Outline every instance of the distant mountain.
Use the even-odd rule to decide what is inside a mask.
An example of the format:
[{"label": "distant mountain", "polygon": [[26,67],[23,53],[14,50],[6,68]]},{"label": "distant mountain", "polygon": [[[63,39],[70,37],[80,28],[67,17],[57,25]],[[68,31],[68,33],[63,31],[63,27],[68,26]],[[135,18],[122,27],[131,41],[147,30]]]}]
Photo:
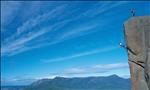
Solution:
[{"label": "distant mountain", "polygon": [[33,83],[29,86],[26,87],[22,90],[130,90],[131,86],[130,86],[131,84],[130,79],[126,79],[119,77],[116,75],[110,75],[112,76],[104,77],[94,77],[78,78],[71,78],[57,77],[53,79],[44,79],[37,81]]}]

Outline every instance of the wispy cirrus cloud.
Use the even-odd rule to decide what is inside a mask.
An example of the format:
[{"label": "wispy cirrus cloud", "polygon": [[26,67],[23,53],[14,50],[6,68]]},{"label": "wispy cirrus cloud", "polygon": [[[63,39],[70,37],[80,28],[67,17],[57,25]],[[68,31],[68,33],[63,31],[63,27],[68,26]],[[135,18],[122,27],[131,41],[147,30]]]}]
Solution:
[{"label": "wispy cirrus cloud", "polygon": [[29,29],[31,32],[32,28],[33,28],[43,23],[49,19],[56,18],[60,15],[65,8],[67,8],[67,4],[65,5],[63,5],[55,8],[50,11],[51,12],[45,13],[43,14],[38,16],[35,18],[30,19],[28,20],[24,23],[23,24],[23,25],[17,28],[17,33],[15,34],[19,34],[18,35],[22,33],[27,32]]},{"label": "wispy cirrus cloud", "polygon": [[[9,24],[10,23],[11,23],[16,15],[15,13],[17,13],[17,12],[21,6],[21,3],[19,1],[13,2],[15,1],[2,1],[1,4],[1,25],[2,27]],[[1,29],[2,32],[6,30],[2,29]]]},{"label": "wispy cirrus cloud", "polygon": [[[40,44],[40,43],[37,45],[32,47],[32,46],[29,47],[24,44],[26,44],[32,40],[37,38],[38,37],[51,31],[60,29],[62,26],[58,24],[69,22],[71,20],[65,20],[67,21],[60,22],[52,26],[42,28],[42,29],[37,32],[31,32],[27,35],[18,39],[14,40],[11,44],[9,43],[3,46],[2,44],[2,50],[1,48],[2,54],[7,55],[14,55],[21,52],[32,49],[46,46],[55,44],[65,41],[63,40],[68,40],[75,37],[81,36],[83,33],[84,32],[91,30],[97,26],[97,25],[85,27],[75,28],[76,29],[75,31],[73,30],[66,32],[65,32],[58,37],[57,37],[50,42],[47,43],[47,42]],[[84,34],[86,34],[85,32]],[[8,41],[10,41],[9,39]],[[14,52],[15,51],[17,52]]]},{"label": "wispy cirrus cloud", "polygon": [[84,74],[99,73],[103,73],[110,72],[110,71],[124,68],[128,68],[128,64],[126,63],[115,63],[111,64],[100,64],[87,67],[73,68],[63,71],[66,72],[63,74]]},{"label": "wispy cirrus cloud", "polygon": [[[129,1],[117,1],[117,2],[114,2],[114,1],[101,1],[95,5],[93,6],[93,8],[90,9],[84,13],[83,15],[87,16],[88,15],[89,17],[94,17],[98,15],[103,14],[103,13],[106,13],[106,12],[109,13],[110,13],[109,10],[111,10],[112,8],[115,8],[118,7],[120,5],[128,3]],[[95,11],[95,13],[92,12]],[[98,10],[98,11],[97,11]],[[108,11],[108,12],[107,12]]]},{"label": "wispy cirrus cloud", "polygon": [[[77,13],[78,10],[81,10],[77,8],[79,7],[68,12],[67,11],[65,12],[69,8],[69,4],[66,3],[59,6],[57,6],[45,13],[37,15],[34,17],[28,19],[17,27],[12,34],[8,37],[4,38],[4,40],[2,40],[1,47],[2,45],[1,50],[2,56],[4,55],[9,56],[13,55],[26,51],[36,48],[38,48],[59,43],[64,41],[84,35],[92,33],[93,31],[96,32],[93,29],[97,27],[101,27],[105,26],[106,23],[108,18],[100,20],[101,24],[101,25],[94,23],[90,22],[85,22],[78,26],[70,29],[71,30],[65,31],[65,30],[61,33],[63,34],[56,34],[56,37],[48,37],[50,36],[45,37],[45,41],[41,41],[43,40],[41,39],[39,39],[41,36],[43,36],[48,33],[50,34],[54,34],[60,30],[63,29],[64,26],[69,24],[72,23],[72,24],[77,23],[75,22],[83,19],[81,18],[86,18],[91,19],[95,16],[99,14],[99,16],[103,12],[112,8],[108,8],[106,7],[110,4],[108,3],[102,3],[97,5],[98,9],[98,13],[97,11],[91,11],[96,7],[91,7],[91,9],[85,10],[77,15],[73,17],[71,17],[71,15]],[[3,16],[7,15],[6,16],[3,21],[7,21],[7,20],[9,17],[9,15],[13,16],[11,12],[11,11],[16,10],[17,12],[19,6],[24,2],[18,2],[15,8],[13,9],[9,9],[10,13],[3,14],[5,9],[5,7],[2,8],[3,13],[2,11]],[[3,27],[4,31],[1,35],[6,34],[5,32],[9,31]],[[122,3],[115,4],[117,3],[113,3],[113,7],[118,7],[116,6],[121,4]],[[31,44],[37,39],[38,39],[38,43]],[[88,17],[91,15],[92,15],[92,17]],[[28,12],[26,11],[26,13],[30,13]],[[6,25],[8,24],[7,22]]]},{"label": "wispy cirrus cloud", "polygon": [[[129,68],[129,67],[128,63],[110,63],[108,64],[99,64],[83,67],[75,67],[63,70],[62,72],[52,73],[48,74],[51,76],[51,75],[56,76],[70,76],[71,75],[76,76],[80,75],[78,76],[83,75],[98,74],[102,74],[106,75],[104,74],[109,73],[111,75],[110,71],[111,72],[118,70],[124,70]],[[113,72],[112,74],[114,74]],[[117,74],[116,72],[115,74]]]},{"label": "wispy cirrus cloud", "polygon": [[41,60],[42,62],[47,63],[57,62],[64,61],[76,58],[86,56],[95,54],[99,53],[103,53],[111,51],[116,49],[119,47],[113,46],[108,46],[110,47],[106,47],[92,50],[88,51],[75,54],[63,57],[60,57],[52,59],[45,59]]},{"label": "wispy cirrus cloud", "polygon": [[[50,18],[54,18],[54,16],[56,17],[59,11],[59,14],[61,10],[65,8],[63,7],[66,7],[66,5],[62,5],[62,6],[55,8],[48,13],[46,13],[42,15],[40,15],[35,18],[29,20],[24,23],[23,24],[23,25],[17,28],[16,33],[15,33],[11,36],[5,39],[2,43],[2,55],[12,55],[22,52],[20,51],[24,51],[29,50],[30,47],[28,47],[25,45],[34,39],[39,37],[55,29],[57,29],[61,27],[62,25],[59,24],[67,23],[67,22],[71,21],[71,19],[67,20],[66,20],[49,25],[51,26],[41,27],[37,28],[37,30],[32,29],[39,26],[38,25],[42,24],[45,21]],[[31,48],[32,50],[32,47]],[[21,49],[23,50],[20,50]]]}]

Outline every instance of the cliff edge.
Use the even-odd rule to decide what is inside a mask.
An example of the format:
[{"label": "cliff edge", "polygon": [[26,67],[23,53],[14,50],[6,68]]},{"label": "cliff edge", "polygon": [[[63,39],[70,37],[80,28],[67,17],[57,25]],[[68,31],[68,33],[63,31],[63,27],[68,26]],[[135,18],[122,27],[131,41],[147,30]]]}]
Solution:
[{"label": "cliff edge", "polygon": [[124,33],[126,41],[126,46],[128,54],[128,59],[130,67],[131,78],[132,82],[132,90],[150,90],[150,16],[143,16],[139,17],[133,17],[129,19],[129,20],[124,23]]}]

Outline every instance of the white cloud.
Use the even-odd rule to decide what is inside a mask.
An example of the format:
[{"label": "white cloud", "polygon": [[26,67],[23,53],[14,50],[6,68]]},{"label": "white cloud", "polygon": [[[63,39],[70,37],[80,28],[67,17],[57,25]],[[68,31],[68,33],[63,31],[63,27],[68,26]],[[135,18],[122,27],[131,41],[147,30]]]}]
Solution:
[{"label": "white cloud", "polygon": [[[87,27],[85,26],[76,28],[76,30],[74,29],[70,31],[66,32],[65,32],[55,39],[50,42],[46,43],[41,43],[43,44],[39,43],[38,45],[33,45],[33,48],[32,46],[28,47],[24,45],[26,44],[32,40],[38,37],[51,31],[55,31],[61,29],[59,28],[63,27],[63,25],[73,20],[74,19],[67,19],[69,20],[65,20],[57,23],[51,26],[45,27],[36,32],[33,32],[35,31],[29,33],[29,34],[24,35],[17,39],[13,40],[12,38],[11,36],[11,39],[9,38],[10,40],[8,40],[7,39],[8,44],[7,42],[4,46],[3,44],[1,49],[2,55],[14,55],[21,52],[35,48],[37,48],[50,45],[62,42],[65,40],[71,39],[72,37],[76,37],[78,36],[84,31],[90,30],[96,27],[97,26],[92,26],[94,25]],[[15,36],[13,37],[14,39],[15,37]],[[8,41],[11,41],[11,44],[10,42]],[[12,39],[12,42],[11,40]]]},{"label": "white cloud", "polygon": [[98,26],[100,26],[98,24],[90,25],[86,24],[86,25],[75,28],[74,29],[67,32],[63,32],[65,33],[61,36],[59,38],[63,40],[64,39],[70,38],[74,37],[79,36],[83,33],[85,33],[91,31],[95,31],[93,29]]},{"label": "white cloud", "polygon": [[93,51],[88,51],[75,54],[64,57],[60,57],[52,59],[46,59],[42,60],[42,62],[49,63],[55,62],[64,61],[76,58],[84,56],[86,56],[99,53],[109,52],[109,51],[117,49],[119,47],[113,46],[108,46],[110,47],[106,47],[92,50]]},{"label": "white cloud", "polygon": [[[106,13],[106,11],[112,10],[111,9],[119,6],[120,5],[128,3],[128,1],[115,1],[117,2],[113,1],[102,1],[101,3],[101,1],[98,3],[94,6],[92,6],[94,7],[90,9],[82,15],[85,15],[83,16],[96,17],[94,16],[104,14],[104,11]],[[95,13],[92,12],[95,11]],[[108,13],[110,12],[107,12]]]},{"label": "white cloud", "polygon": [[120,67],[118,68],[123,68],[128,66],[127,62],[126,64],[124,63],[116,63],[114,64],[104,64],[96,65],[92,68],[106,69],[114,69]]},{"label": "white cloud", "polygon": [[[69,14],[66,14],[62,15],[63,11],[68,8],[68,4],[63,4],[60,6],[54,8],[48,12],[40,15],[37,15],[37,17],[31,18],[28,20],[24,22],[17,28],[15,33],[14,33],[4,40],[2,41],[1,48],[1,53],[3,57],[3,55],[7,55],[9,56],[13,55],[26,51],[33,49],[42,47],[55,44],[74,38],[92,33],[93,31],[95,32],[96,30],[92,30],[97,27],[101,27],[105,26],[106,23],[108,18],[99,21],[101,22],[104,23],[99,25],[99,24],[87,22],[84,23],[79,26],[73,28],[67,31],[64,31],[61,35],[60,33],[58,37],[56,34],[56,36],[53,40],[49,40],[50,37],[44,37],[48,40],[47,41],[45,40],[44,42],[39,40],[40,43],[36,44],[38,43],[31,44],[32,41],[35,40],[41,36],[43,36],[48,33],[55,32],[62,29],[63,26],[74,21],[79,20],[82,18],[88,17],[88,15],[94,15],[94,16],[101,13],[104,10],[112,9],[106,7],[110,3],[100,3],[103,5],[98,6],[98,12],[96,11],[94,12],[92,11],[94,7],[86,11],[81,13],[75,17],[73,18],[69,16],[66,16]],[[51,22],[51,24],[48,25],[43,27],[40,27],[41,24],[46,23],[47,23],[47,21]],[[18,2],[15,9],[16,11],[19,5],[20,7],[20,3]],[[76,55],[78,56],[67,57],[70,58],[77,57],[83,55]],[[73,11],[69,12],[71,14],[77,10],[71,10]],[[63,17],[67,17],[67,19],[63,20],[62,19]],[[115,3],[111,6],[117,6]],[[10,9],[9,12],[14,11],[9,8]],[[52,23],[54,21],[52,20],[56,20],[56,22]],[[7,19],[8,17],[7,13],[6,12]],[[104,8],[102,11],[101,10],[103,8]],[[8,13],[10,16],[11,14]],[[4,30],[6,29],[4,28],[3,28]],[[5,17],[5,12],[4,15]],[[6,33],[1,33],[4,34]],[[99,5],[98,3],[97,5]],[[3,10],[5,10],[4,8]],[[34,28],[36,29],[33,29]]]},{"label": "white cloud", "polygon": [[60,15],[62,10],[68,6],[66,4],[55,8],[49,12],[42,15],[40,15],[35,18],[33,18],[25,22],[24,23],[23,25],[17,28],[17,32],[15,33],[11,36],[7,38],[3,41],[1,45],[2,45],[1,52],[2,52],[2,56],[5,55],[14,55],[21,52],[35,48],[41,47],[44,46],[58,43],[62,41],[63,41],[63,39],[57,38],[57,40],[54,40],[48,43],[43,42],[43,44],[37,45],[32,45],[35,47],[30,46],[30,47],[25,45],[28,43],[30,43],[30,41],[51,31],[53,31],[53,32],[60,29],[62,27],[66,24],[78,18],[69,18],[65,20],[54,23],[46,27],[42,27],[41,29],[39,28],[36,29],[38,30],[32,30],[32,28],[39,27],[37,26],[41,24],[45,21],[47,21],[47,19],[53,18],[57,19],[59,14]]},{"label": "white cloud", "polygon": [[[20,8],[19,7],[21,6],[21,2],[19,1],[1,1],[1,26],[3,27],[3,25],[7,24],[7,25],[12,22],[12,21],[15,17],[17,13],[17,12]],[[1,29],[3,30],[5,29]]]},{"label": "white cloud", "polygon": [[40,15],[35,18],[33,18],[29,20],[24,23],[23,24],[23,25],[18,28],[17,29],[17,34],[20,34],[28,30],[30,30],[34,27],[40,24],[41,24],[48,19],[50,19],[58,17],[59,14],[60,16],[61,11],[65,8],[66,8],[67,5],[64,5],[57,7],[53,9],[49,12],[47,13],[42,14],[44,15]]},{"label": "white cloud", "polygon": [[[104,74],[108,75],[111,75],[111,72],[112,74],[116,74],[120,75],[119,74],[123,76],[128,74],[128,72],[125,72],[121,74],[119,73],[114,72],[114,71],[128,69],[129,67],[128,63],[113,63],[109,64],[99,64],[83,67],[75,67],[63,70],[62,72],[54,73],[50,73],[50,75],[57,76],[71,76],[69,75],[73,76],[71,75],[75,76],[88,75],[94,74],[92,75],[101,74],[106,75]],[[114,73],[112,73],[113,71]]]},{"label": "white cloud", "polygon": [[98,73],[103,73],[108,72],[112,70],[126,68],[128,68],[128,64],[126,63],[117,63],[113,64],[100,64],[87,67],[83,68],[79,67],[81,68],[73,68],[66,70],[64,74],[83,74]]}]

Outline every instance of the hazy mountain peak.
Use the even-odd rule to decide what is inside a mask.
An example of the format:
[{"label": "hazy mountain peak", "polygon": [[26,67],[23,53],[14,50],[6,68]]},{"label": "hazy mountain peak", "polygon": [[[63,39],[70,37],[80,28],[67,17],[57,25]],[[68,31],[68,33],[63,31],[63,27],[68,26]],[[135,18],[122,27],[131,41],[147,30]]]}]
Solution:
[{"label": "hazy mountain peak", "polygon": [[120,78],[122,77],[117,76],[119,75],[114,74],[109,76],[110,77]]},{"label": "hazy mountain peak", "polygon": [[65,79],[65,77],[58,76],[53,79]]}]

